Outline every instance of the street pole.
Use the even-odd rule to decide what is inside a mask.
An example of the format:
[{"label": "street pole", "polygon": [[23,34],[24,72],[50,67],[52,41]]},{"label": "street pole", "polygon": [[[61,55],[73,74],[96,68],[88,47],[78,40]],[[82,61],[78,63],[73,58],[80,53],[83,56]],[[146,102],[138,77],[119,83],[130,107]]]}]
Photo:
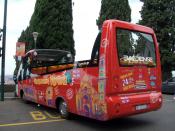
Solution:
[{"label": "street pole", "polygon": [[32,33],[34,40],[34,42],[35,46],[34,44],[34,49],[36,49],[36,46],[37,38],[39,34],[38,32],[34,32]]},{"label": "street pole", "polygon": [[1,95],[1,101],[4,101],[4,85],[5,81],[4,83],[5,68],[5,56],[6,42],[6,30],[7,16],[7,0],[5,0],[4,3],[4,18],[3,27],[3,31],[2,46],[2,55],[1,70],[1,89],[0,87]]}]

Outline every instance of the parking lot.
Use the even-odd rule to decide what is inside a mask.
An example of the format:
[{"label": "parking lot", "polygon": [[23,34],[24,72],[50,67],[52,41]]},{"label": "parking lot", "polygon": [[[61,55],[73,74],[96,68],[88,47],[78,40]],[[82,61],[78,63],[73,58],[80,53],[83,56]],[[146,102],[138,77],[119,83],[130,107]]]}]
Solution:
[{"label": "parking lot", "polygon": [[18,131],[36,131],[40,130],[45,131],[51,130],[52,131],[93,131],[98,131],[116,130],[135,131],[148,130],[150,131],[155,130],[153,131],[160,130],[174,130],[175,128],[175,123],[174,125],[175,117],[175,100],[173,99],[173,95],[164,95],[164,100],[162,108],[160,110],[144,114],[113,120],[106,122],[102,122],[81,117],[75,115],[73,119],[71,120],[67,120],[61,119],[59,115],[55,109],[51,109],[46,107],[40,106],[34,103],[28,102],[27,103],[17,98],[6,97],[5,101],[4,102],[0,102],[0,131],[5,131],[9,130]]}]

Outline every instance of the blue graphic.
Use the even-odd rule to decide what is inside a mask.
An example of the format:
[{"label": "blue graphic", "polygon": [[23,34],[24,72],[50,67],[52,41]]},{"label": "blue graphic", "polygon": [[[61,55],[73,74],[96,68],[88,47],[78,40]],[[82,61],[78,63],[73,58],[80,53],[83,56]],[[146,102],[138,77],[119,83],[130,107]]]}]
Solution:
[{"label": "blue graphic", "polygon": [[156,85],[155,82],[151,81],[150,85],[153,87]]},{"label": "blue graphic", "polygon": [[69,84],[72,83],[72,77],[70,72],[66,72],[65,75],[67,79],[67,83]]},{"label": "blue graphic", "polygon": [[150,80],[156,80],[158,78],[155,76],[151,75],[150,78]]}]

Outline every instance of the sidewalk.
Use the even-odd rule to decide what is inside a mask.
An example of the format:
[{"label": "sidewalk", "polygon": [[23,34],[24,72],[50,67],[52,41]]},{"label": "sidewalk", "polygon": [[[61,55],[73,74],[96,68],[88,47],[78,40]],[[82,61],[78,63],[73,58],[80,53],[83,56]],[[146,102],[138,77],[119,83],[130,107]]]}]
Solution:
[{"label": "sidewalk", "polygon": [[15,99],[19,97],[15,97],[15,93],[13,92],[5,92],[4,94],[4,98],[7,99]]}]

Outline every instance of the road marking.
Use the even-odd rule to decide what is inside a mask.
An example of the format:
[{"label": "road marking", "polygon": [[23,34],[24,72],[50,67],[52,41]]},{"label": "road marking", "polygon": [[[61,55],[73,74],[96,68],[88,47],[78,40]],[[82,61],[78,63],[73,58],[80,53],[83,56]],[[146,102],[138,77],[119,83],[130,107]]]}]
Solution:
[{"label": "road marking", "polygon": [[20,123],[16,123],[4,124],[0,124],[0,127],[4,127],[15,126],[27,125],[38,124],[49,123],[56,122],[60,122],[66,120],[64,119],[60,119],[58,120],[54,120],[42,121],[28,122]]},{"label": "road marking", "polygon": [[35,121],[47,120],[46,119],[48,118],[55,119],[59,119],[62,118],[58,115],[54,115],[46,111],[43,112],[39,111],[33,111],[31,112],[30,113],[30,114]]},{"label": "road marking", "polygon": [[42,112],[38,111],[34,111],[30,112],[30,113],[34,120],[38,121],[41,120],[45,120],[47,118]]},{"label": "road marking", "polygon": [[54,116],[49,113],[50,112],[45,111],[44,112],[49,118],[54,119],[58,119],[62,117],[59,116]]},{"label": "road marking", "polygon": [[4,99],[19,99],[21,98],[15,97],[4,97]]}]

